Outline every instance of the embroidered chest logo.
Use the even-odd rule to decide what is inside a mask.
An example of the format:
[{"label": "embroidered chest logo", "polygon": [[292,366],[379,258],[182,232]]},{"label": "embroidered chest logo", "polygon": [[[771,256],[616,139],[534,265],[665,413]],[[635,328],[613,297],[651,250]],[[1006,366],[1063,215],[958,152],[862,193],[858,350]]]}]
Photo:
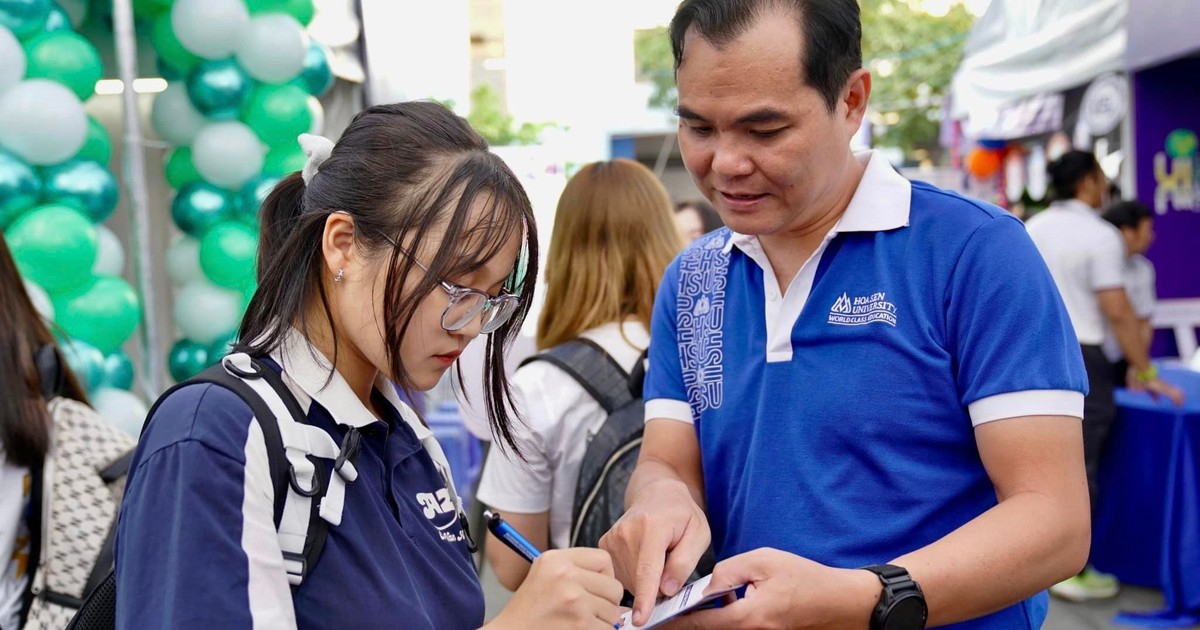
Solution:
[{"label": "embroidered chest logo", "polygon": [[897,323],[897,310],[895,304],[887,301],[885,292],[878,292],[865,296],[858,296],[851,298],[845,291],[835,302],[831,308],[828,320],[828,324],[844,326],[860,326],[875,323],[882,323],[895,327]]},{"label": "embroidered chest logo", "polygon": [[438,531],[440,537],[447,542],[457,542],[465,540],[464,534],[461,530],[455,531],[458,515],[453,502],[447,489],[443,488],[433,493],[416,493],[416,500],[421,505],[424,515]]}]

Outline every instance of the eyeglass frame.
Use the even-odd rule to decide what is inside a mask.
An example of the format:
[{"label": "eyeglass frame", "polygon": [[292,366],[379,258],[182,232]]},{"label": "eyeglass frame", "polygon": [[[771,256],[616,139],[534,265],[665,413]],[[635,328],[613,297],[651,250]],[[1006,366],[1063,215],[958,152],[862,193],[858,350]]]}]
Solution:
[{"label": "eyeglass frame", "polygon": [[[506,323],[516,311],[516,304],[520,298],[503,288],[500,294],[493,296],[483,291],[455,284],[440,278],[436,278],[439,285],[449,296],[449,301],[442,314],[440,324],[444,331],[455,332],[466,327],[473,321],[490,310],[501,309],[507,304],[511,304],[515,307],[506,312],[503,319],[495,319],[482,325],[479,334],[489,334],[494,332]],[[468,317],[464,317],[461,325],[454,327],[447,326],[447,319],[452,308],[468,295],[479,295],[485,300],[479,310]],[[383,238],[429,275],[429,268],[387,234],[382,234]]]}]

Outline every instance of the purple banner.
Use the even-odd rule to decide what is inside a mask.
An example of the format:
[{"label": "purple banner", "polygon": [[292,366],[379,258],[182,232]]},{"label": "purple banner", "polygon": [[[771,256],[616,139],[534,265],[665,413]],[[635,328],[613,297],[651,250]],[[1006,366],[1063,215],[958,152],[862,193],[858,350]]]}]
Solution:
[{"label": "purple banner", "polygon": [[1187,58],[1136,73],[1134,77],[1137,191],[1139,199],[1155,211],[1157,239],[1147,254],[1156,267],[1159,299],[1191,298],[1200,297],[1200,143],[1200,58]]}]

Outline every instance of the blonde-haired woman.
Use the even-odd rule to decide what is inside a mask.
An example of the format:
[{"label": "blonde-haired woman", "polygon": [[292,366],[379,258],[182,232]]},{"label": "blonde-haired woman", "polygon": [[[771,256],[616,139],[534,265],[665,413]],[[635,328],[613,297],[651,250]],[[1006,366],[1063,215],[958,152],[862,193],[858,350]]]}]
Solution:
[{"label": "blonde-haired woman", "polygon": [[[559,200],[546,267],[547,292],[537,331],[537,348],[542,351],[580,337],[598,345],[628,374],[647,347],[653,303],[663,272],[683,246],[667,191],[648,168],[631,160],[618,159],[588,164],[571,178]],[[513,380],[527,427],[516,432],[524,462],[509,452],[493,449],[486,462],[477,494],[479,500],[495,509],[539,548],[567,548],[577,476],[590,434],[594,433],[608,416],[601,406],[573,377],[547,361],[534,361],[518,369]],[[501,583],[513,591],[525,580],[530,564],[505,546],[489,541],[486,555]]]}]

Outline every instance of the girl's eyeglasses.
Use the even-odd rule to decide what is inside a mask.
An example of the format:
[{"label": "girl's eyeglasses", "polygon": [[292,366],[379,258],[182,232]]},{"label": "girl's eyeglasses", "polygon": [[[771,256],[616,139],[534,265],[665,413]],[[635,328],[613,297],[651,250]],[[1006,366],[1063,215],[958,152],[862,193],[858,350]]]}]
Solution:
[{"label": "girl's eyeglasses", "polygon": [[[442,315],[441,325],[444,330],[451,332],[460,330],[482,315],[480,334],[488,334],[500,328],[516,311],[519,305],[519,300],[517,296],[504,292],[494,297],[484,292],[451,283],[439,278],[439,285],[449,295],[450,299]],[[414,256],[396,243],[391,237],[384,235],[385,239],[408,257],[419,267],[428,274],[430,270]]]}]

